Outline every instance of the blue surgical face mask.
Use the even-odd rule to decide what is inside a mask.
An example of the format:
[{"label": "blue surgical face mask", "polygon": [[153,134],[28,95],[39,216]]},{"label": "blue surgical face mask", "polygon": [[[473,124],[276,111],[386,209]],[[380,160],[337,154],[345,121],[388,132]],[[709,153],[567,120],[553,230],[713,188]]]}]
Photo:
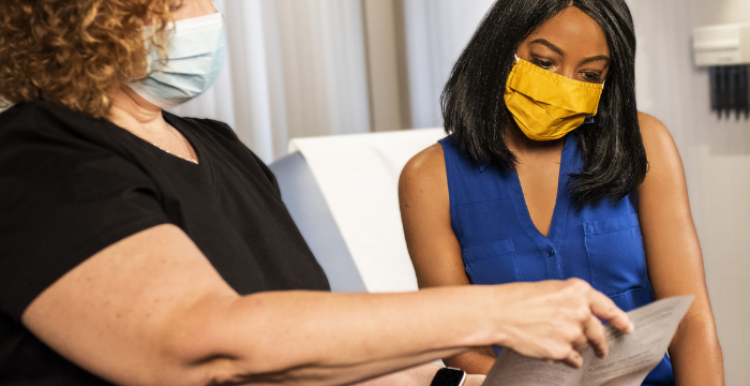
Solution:
[{"label": "blue surgical face mask", "polygon": [[[222,15],[218,13],[210,15],[177,21],[168,28],[169,38],[166,54],[166,64],[160,64],[160,52],[155,46],[150,49],[148,75],[144,78],[129,82],[128,86],[139,95],[154,105],[167,109],[180,105],[200,95],[209,89],[218,76],[223,64],[226,53],[226,34]],[[144,34],[148,42],[153,32],[151,27],[146,27]]]}]

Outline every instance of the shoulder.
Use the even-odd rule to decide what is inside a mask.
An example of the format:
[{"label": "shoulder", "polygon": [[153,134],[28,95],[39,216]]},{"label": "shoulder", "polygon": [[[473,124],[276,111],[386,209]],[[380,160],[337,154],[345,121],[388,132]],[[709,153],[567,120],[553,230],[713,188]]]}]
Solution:
[{"label": "shoulder", "polygon": [[205,132],[213,137],[236,143],[240,142],[239,138],[231,127],[226,123],[216,120],[210,119],[192,118],[180,117],[169,113],[165,113],[176,120],[195,125],[200,126]]},{"label": "shoulder", "polygon": [[36,189],[54,191],[65,191],[76,197],[86,197],[89,192],[93,194],[103,189],[116,189],[126,186],[152,186],[152,179],[139,167],[116,131],[109,130],[102,119],[97,119],[56,104],[36,101],[19,104],[0,114],[0,188],[13,187],[17,198],[22,199],[21,192]]},{"label": "shoulder", "polygon": [[20,116],[28,115],[30,112],[48,110],[51,104],[38,100],[32,100],[34,101],[29,101],[15,104],[7,107],[0,114],[0,120],[4,121],[12,118],[16,118]]},{"label": "shoulder", "polygon": [[409,160],[405,166],[401,174],[401,179],[410,179],[430,177],[437,177],[442,174],[445,175],[445,165],[443,147],[439,144],[434,144],[418,153]]},{"label": "shoulder", "polygon": [[252,175],[257,175],[262,174],[263,178],[270,182],[275,193],[279,194],[279,189],[277,181],[273,173],[263,160],[242,142],[232,128],[227,124],[223,122],[210,119],[188,118],[179,117],[171,114],[169,117],[195,127],[200,131],[197,134],[210,138],[209,143],[219,147],[228,152],[241,168]]},{"label": "shoulder", "polygon": [[[102,132],[100,121],[85,114],[73,111],[65,107],[41,101],[34,101],[15,105],[0,115],[0,164],[7,166],[10,159],[39,160],[47,160],[57,162],[76,159],[86,154],[97,154],[103,150],[103,145],[107,140],[107,134]],[[57,167],[63,166],[58,162]],[[15,165],[19,162],[10,162]]]},{"label": "shoulder", "polygon": [[41,101],[32,101],[17,104],[0,113],[0,129],[4,132],[21,129],[28,130],[38,129],[43,127],[48,129],[52,127],[57,127],[62,126],[62,120],[53,118],[61,114],[66,115],[75,115],[76,113],[65,108]]},{"label": "shoulder", "polygon": [[110,131],[104,129],[106,120],[102,118],[95,118],[87,114],[72,110],[64,106],[44,101],[31,101],[17,104],[0,114],[0,145],[16,147],[21,145],[39,150],[44,150],[54,152],[62,148],[89,149],[111,145],[113,140]]},{"label": "shoulder", "polygon": [[258,163],[262,168],[266,168],[265,163],[249,148],[243,143],[233,129],[227,124],[221,121],[211,119],[191,118],[180,117],[172,114],[168,114],[171,120],[193,127],[194,132],[204,137],[208,137],[216,142],[222,147],[228,151],[242,162],[246,162],[250,160],[254,163]]},{"label": "shoulder", "polygon": [[641,134],[643,139],[643,143],[647,153],[647,156],[657,155],[669,152],[676,151],[675,143],[667,127],[658,119],[646,113],[639,112],[638,115]]},{"label": "shoulder", "polygon": [[444,157],[443,147],[439,144],[435,144],[421,151],[409,160],[402,171],[399,184],[399,190],[403,192],[414,191],[422,192],[425,191],[434,191],[442,187],[447,189],[447,180]]},{"label": "shoulder", "polygon": [[684,179],[684,175],[682,163],[680,155],[674,140],[668,129],[661,121],[654,117],[644,113],[639,113],[639,121],[643,143],[646,153],[649,165],[649,169],[646,176],[645,183],[641,188],[642,191],[644,186],[650,186],[657,182],[662,183],[669,181],[680,180]]},{"label": "shoulder", "polygon": [[232,128],[227,124],[218,120],[180,117],[170,114],[170,118],[176,122],[180,122],[186,126],[192,126],[195,133],[205,138],[210,138],[210,142],[216,143],[242,162],[251,161],[258,164],[265,169],[267,165],[249,148],[244,144]]},{"label": "shoulder", "polygon": [[433,170],[435,167],[444,166],[444,152],[441,144],[434,144],[429,147],[421,151],[411,158],[407,163],[404,170],[408,170],[411,172]]}]

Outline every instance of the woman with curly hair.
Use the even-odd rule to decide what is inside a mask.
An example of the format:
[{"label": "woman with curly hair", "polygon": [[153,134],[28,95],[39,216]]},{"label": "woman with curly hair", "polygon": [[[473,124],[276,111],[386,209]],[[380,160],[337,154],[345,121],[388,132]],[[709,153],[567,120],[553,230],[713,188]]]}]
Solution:
[{"label": "woman with curly hair", "polygon": [[[686,184],[679,153],[667,129],[656,119],[635,110],[635,35],[631,14],[624,0],[498,0],[489,12],[455,66],[443,94],[443,109],[448,137],[414,157],[403,171],[400,187],[402,216],[408,245],[421,288],[473,284],[485,285],[558,279],[580,278],[608,296],[626,312],[660,299],[680,295],[694,295],[694,301],[661,362],[646,378],[644,385],[723,385],[722,356],[706,287],[700,247],[690,213]],[[484,347],[445,360],[447,364],[472,372],[487,373],[499,348]]]},{"label": "woman with curly hair", "polygon": [[187,101],[209,88],[219,71],[226,48],[223,20],[208,0],[18,0],[0,2],[0,98],[15,105],[0,115],[0,364],[0,385],[161,385],[256,384],[335,385],[364,381],[388,385],[478,385],[483,378],[420,363],[497,343],[527,355],[581,365],[580,348],[589,343],[603,356],[608,345],[598,316],[626,332],[633,328],[625,314],[603,295],[579,280],[501,286],[447,288],[402,294],[330,294],[327,279],[285,209],[272,173],[222,122],[181,118],[162,110]]}]

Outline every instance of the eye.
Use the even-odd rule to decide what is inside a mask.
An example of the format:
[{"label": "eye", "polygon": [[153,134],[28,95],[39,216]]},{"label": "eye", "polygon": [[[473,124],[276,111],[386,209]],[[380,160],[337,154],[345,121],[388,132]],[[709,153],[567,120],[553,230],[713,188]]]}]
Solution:
[{"label": "eye", "polygon": [[590,72],[583,72],[581,74],[584,80],[590,82],[600,82],[601,80],[601,75],[600,73]]},{"label": "eye", "polygon": [[549,69],[555,64],[552,62],[547,60],[536,58],[535,57],[532,63],[544,69],[550,70]]}]

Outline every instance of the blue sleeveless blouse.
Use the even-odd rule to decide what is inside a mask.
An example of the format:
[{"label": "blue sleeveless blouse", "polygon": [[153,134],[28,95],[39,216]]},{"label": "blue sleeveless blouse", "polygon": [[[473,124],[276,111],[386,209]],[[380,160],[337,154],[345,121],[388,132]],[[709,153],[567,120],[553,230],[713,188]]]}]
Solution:
[{"label": "blue sleeveless blouse", "polygon": [[[582,171],[583,161],[578,148],[577,134],[573,132],[566,137],[561,159],[557,197],[548,237],[542,235],[531,220],[517,171],[502,171],[489,163],[480,164],[470,159],[457,145],[451,135],[439,141],[444,151],[450,202],[451,226],[460,244],[466,273],[472,284],[500,284],[523,281],[563,280],[574,277],[584,280],[609,297],[625,312],[650,303],[655,300],[648,276],[643,243],[637,212],[637,196],[635,192],[616,203],[608,200],[580,209],[576,208],[569,190],[570,175]],[[666,354],[661,362],[646,378],[644,385],[675,385],[670,359]]]}]

